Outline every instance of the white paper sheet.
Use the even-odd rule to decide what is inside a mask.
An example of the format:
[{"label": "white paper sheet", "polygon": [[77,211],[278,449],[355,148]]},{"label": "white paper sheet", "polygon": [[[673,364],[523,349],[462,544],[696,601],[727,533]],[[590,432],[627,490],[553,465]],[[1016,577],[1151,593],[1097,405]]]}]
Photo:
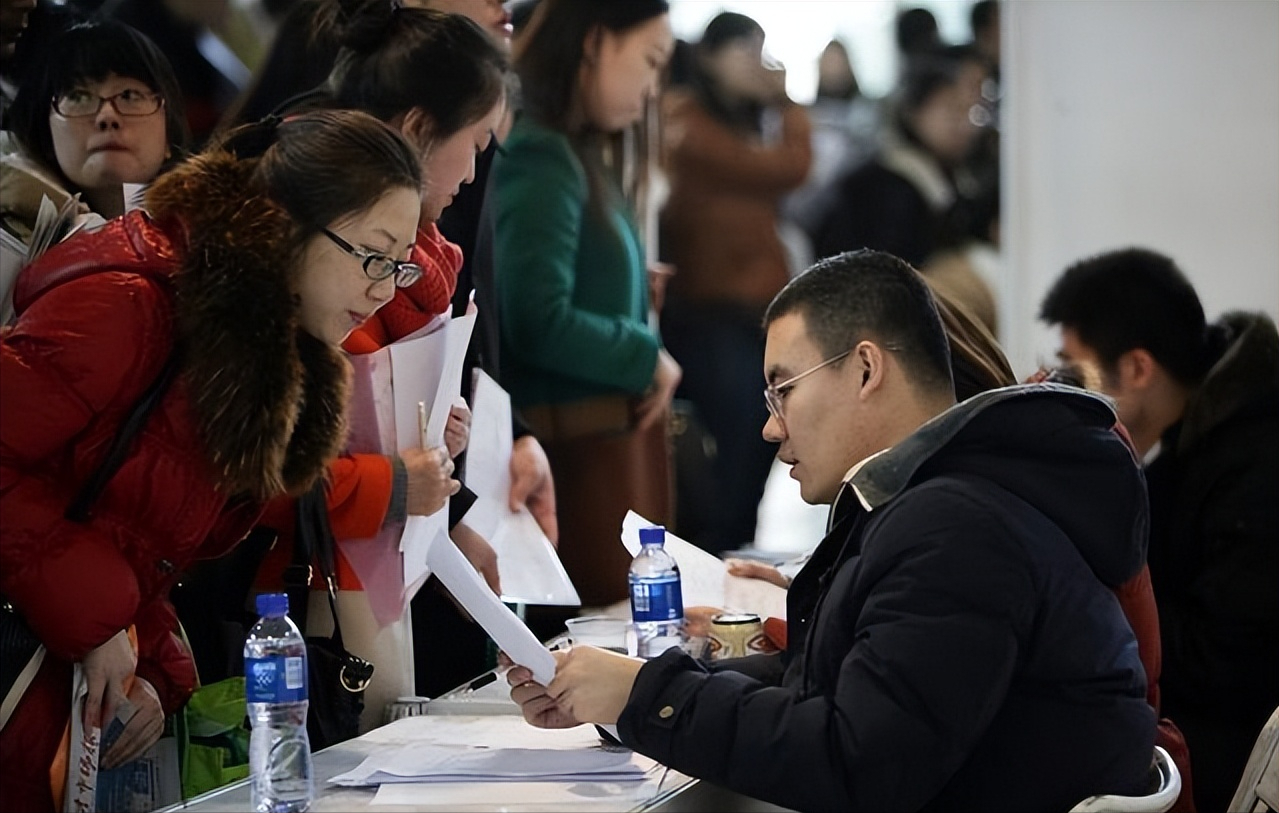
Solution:
[{"label": "white paper sheet", "polygon": [[548,685],[555,675],[556,663],[550,652],[525,625],[489,588],[482,578],[450,540],[437,537],[427,552],[427,563],[452,594],[495,641],[500,649],[515,663],[529,668],[538,682]]},{"label": "white paper sheet", "polygon": [[544,605],[580,606],[580,599],[553,546],[527,508],[516,512],[509,511],[510,465],[513,444],[510,397],[489,375],[477,370],[473,401],[473,414],[466,475],[467,486],[477,495],[477,500],[465,517],[465,524],[488,541],[497,554],[504,601]]},{"label": "white paper sheet", "polygon": [[500,747],[416,743],[369,756],[356,769],[332,778],[331,783],[347,786],[365,786],[401,782],[417,782],[570,781],[574,780],[631,781],[643,779],[644,771],[640,766],[631,762],[629,751],[606,750],[593,746],[570,750],[538,748]]},{"label": "white paper sheet", "polygon": [[[683,600],[685,606],[710,606],[732,611],[752,612],[764,617],[786,618],[786,590],[764,581],[728,575],[726,563],[708,552],[668,532],[666,536],[665,548],[676,561],[680,569]],[[621,534],[622,542],[633,557],[640,551],[639,529],[653,524],[631,510],[624,519]]]}]

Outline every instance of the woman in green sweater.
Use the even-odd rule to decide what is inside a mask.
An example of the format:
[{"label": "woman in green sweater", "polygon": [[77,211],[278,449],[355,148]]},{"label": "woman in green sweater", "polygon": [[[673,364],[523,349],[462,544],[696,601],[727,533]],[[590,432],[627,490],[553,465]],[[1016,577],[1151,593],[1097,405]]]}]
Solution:
[{"label": "woman in green sweater", "polygon": [[531,21],[515,64],[522,83],[524,109],[494,167],[496,219],[495,268],[499,298],[503,373],[514,402],[549,453],[560,508],[560,553],[585,605],[601,605],[625,599],[628,558],[617,538],[628,507],[659,523],[670,514],[670,485],[665,436],[667,412],[681,371],[649,328],[645,254],[632,212],[602,157],[609,138],[639,122],[673,48],[667,1],[543,0]]}]

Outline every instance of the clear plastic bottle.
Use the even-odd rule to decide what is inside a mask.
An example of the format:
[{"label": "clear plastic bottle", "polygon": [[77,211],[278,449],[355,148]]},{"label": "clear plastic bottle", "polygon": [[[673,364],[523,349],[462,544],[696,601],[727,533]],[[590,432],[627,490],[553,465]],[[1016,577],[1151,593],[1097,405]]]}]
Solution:
[{"label": "clear plastic bottle", "polygon": [[684,617],[680,574],[677,563],[664,548],[665,527],[654,526],[640,529],[641,552],[632,560],[629,572],[630,601],[636,637],[636,654],[643,658],[654,658],[672,647],[681,645],[684,640]]},{"label": "clear plastic bottle", "polygon": [[280,593],[258,594],[256,604],[260,619],[248,633],[244,651],[248,714],[252,727],[249,752],[251,798],[255,813],[301,813],[309,808],[314,796],[312,760],[306,722],[308,705],[305,639],[288,615],[288,596]]}]

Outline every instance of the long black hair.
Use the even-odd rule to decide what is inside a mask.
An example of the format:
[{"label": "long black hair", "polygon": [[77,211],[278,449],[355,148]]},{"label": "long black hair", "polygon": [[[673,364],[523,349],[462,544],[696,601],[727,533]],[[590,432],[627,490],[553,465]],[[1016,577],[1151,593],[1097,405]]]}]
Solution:
[{"label": "long black hair", "polygon": [[100,81],[111,74],[140,81],[162,97],[171,164],[184,157],[189,139],[182,94],[170,62],[150,38],[128,25],[104,18],[75,24],[54,39],[22,84],[9,112],[11,128],[23,152],[52,172],[72,192],[79,191],[58,165],[49,119],[53,99],[87,81]]}]

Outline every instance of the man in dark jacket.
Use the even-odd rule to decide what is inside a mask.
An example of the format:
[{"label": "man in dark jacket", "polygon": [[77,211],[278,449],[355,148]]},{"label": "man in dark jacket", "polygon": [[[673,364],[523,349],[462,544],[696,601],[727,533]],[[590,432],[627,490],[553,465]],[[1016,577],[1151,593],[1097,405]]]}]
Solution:
[{"label": "man in dark jacket", "polygon": [[1097,366],[1102,390],[1116,399],[1119,413],[1146,465],[1151,521],[1148,563],[1159,612],[1162,642],[1162,711],[1184,732],[1192,761],[1195,799],[1198,810],[1225,810],[1238,784],[1254,740],[1279,701],[1279,475],[1279,338],[1274,323],[1263,314],[1235,312],[1208,326],[1196,292],[1170,258],[1143,249],[1125,249],[1086,259],[1068,269],[1045,297],[1040,318],[1061,326],[1063,358]]},{"label": "man in dark jacket", "polygon": [[931,296],[918,273],[892,255],[863,251],[824,260],[783,288],[768,310],[765,361],[771,417],[764,430],[810,503],[832,503],[829,532],[788,592],[788,652],[703,665],[675,649],[647,663],[586,647],[559,654],[557,675],[547,688],[532,683],[528,669],[511,669],[512,694],[531,723],[547,727],[616,722],[622,742],[674,768],[751,796],[800,810],[1064,810],[1093,793],[1144,794],[1155,729],[1134,637],[1110,588],[1142,568],[1146,527],[1144,485],[1133,455],[1114,430],[1115,415],[1104,400],[1072,389],[1046,385],[999,389],[955,405],[946,338]]}]

